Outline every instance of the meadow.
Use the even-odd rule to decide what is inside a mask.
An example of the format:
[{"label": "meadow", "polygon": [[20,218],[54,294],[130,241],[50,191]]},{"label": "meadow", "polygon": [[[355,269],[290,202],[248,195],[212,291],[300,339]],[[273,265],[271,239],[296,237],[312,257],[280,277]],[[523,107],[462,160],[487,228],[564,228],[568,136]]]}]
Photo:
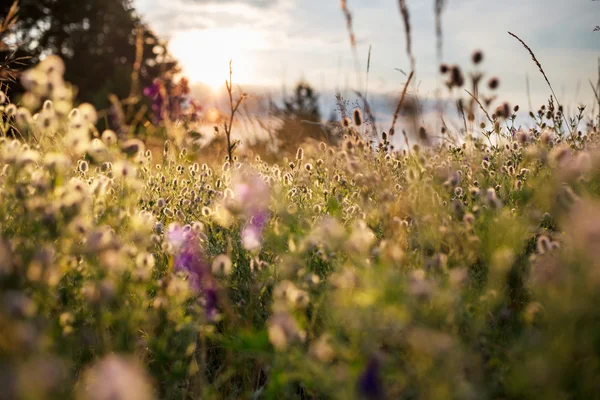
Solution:
[{"label": "meadow", "polygon": [[[554,97],[530,115],[507,103],[493,110],[475,94],[458,104],[463,117],[457,127],[444,125],[439,134],[420,128],[414,139],[400,129],[377,130],[368,107],[346,109],[341,101],[342,122],[316,126],[328,135],[297,139],[274,158],[236,141],[231,133],[239,102],[230,80],[230,113],[222,126],[214,127],[222,152],[211,158],[197,146],[192,122],[166,113],[145,130],[162,134],[149,141],[97,128],[101,114],[91,104],[76,102],[60,58],[51,55],[20,77],[26,92],[17,105],[0,92],[0,399],[279,399],[591,399],[600,398],[600,95],[596,111],[579,107],[568,114]],[[462,87],[465,79],[458,66],[441,66],[450,86]],[[393,119],[396,124],[408,87],[411,73]],[[527,129],[515,124],[517,117],[528,120]]]}]

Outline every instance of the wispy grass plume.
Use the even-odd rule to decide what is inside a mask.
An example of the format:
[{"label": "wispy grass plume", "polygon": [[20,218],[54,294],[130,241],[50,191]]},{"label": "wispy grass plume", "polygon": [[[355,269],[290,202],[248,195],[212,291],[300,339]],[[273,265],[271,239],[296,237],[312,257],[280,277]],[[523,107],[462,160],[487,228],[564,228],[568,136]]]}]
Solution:
[{"label": "wispy grass plume", "polygon": [[399,0],[399,5],[404,25],[406,38],[406,48],[407,54],[410,60],[411,66],[411,70],[414,71],[415,69],[415,60],[412,51],[412,42],[411,31],[410,16],[408,8],[405,0]]},{"label": "wispy grass plume", "polygon": [[345,17],[348,32],[351,46],[353,53],[355,68],[357,76],[357,84],[361,87],[360,69],[358,55],[356,37],[354,33],[353,26],[353,18],[347,4],[347,0],[341,0],[340,5]]},{"label": "wispy grass plume", "polygon": [[395,125],[397,121],[402,105],[406,96],[406,93],[414,74],[414,70],[412,71],[411,71],[406,82],[400,99],[397,105],[395,112],[394,112],[392,124],[389,132],[390,136],[393,136],[395,129]]},{"label": "wispy grass plume", "polygon": [[437,49],[438,63],[441,63],[443,56],[443,37],[441,16],[442,16],[443,9],[445,5],[445,0],[435,0],[434,6],[435,16],[436,44]]},{"label": "wispy grass plume", "polygon": [[[523,40],[513,33],[509,31],[508,33],[522,44],[529,53],[540,71],[544,78],[560,108],[560,103],[548,78],[542,67],[541,63],[538,60],[533,51]],[[565,121],[570,133],[572,133],[571,127],[563,112],[563,117]]]}]

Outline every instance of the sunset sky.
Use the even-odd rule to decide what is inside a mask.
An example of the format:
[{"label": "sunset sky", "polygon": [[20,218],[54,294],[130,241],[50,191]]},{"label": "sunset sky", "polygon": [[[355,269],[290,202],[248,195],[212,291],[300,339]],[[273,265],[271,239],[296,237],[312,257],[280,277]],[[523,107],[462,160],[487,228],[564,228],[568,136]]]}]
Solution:
[{"label": "sunset sky", "polygon": [[[235,79],[239,82],[263,87],[280,88],[284,83],[289,86],[304,77],[322,92],[329,93],[338,88],[360,88],[364,83],[364,72],[359,80],[356,74],[344,18],[337,0],[135,0],[139,11],[160,36],[169,39],[172,53],[180,60],[186,74],[192,81],[215,87],[222,84],[228,72],[227,63],[233,57]],[[600,1],[584,0],[448,0],[443,16],[444,44],[444,62],[471,67],[469,60],[473,50],[482,49],[486,55],[481,70],[501,78],[501,97],[514,103],[526,104],[526,73],[529,75],[534,108],[547,99],[549,91],[542,77],[526,51],[507,31],[513,31],[530,45],[541,62],[561,101],[565,104],[584,101],[591,104],[592,96],[588,79],[597,80],[600,51],[600,32],[593,32],[593,28],[600,23]],[[410,66],[405,50],[404,30],[396,0],[348,0],[348,6],[353,15],[362,72],[366,70],[367,49],[372,45],[372,56],[369,90],[373,93],[392,93],[400,90],[406,77],[395,68],[408,71]],[[413,45],[417,69],[420,96],[433,97],[436,86],[441,80],[436,59],[433,0],[408,0],[413,30]]]}]

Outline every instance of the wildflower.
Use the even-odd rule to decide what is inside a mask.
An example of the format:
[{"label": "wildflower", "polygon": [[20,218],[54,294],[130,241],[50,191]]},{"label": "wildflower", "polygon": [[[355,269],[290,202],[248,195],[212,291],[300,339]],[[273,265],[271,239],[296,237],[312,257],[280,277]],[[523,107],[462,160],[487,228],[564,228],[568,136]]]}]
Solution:
[{"label": "wildflower", "polygon": [[25,166],[25,165],[32,164],[38,162],[40,156],[39,152],[32,150],[25,150],[17,155],[16,161],[16,165],[21,168]]},{"label": "wildflower", "polygon": [[151,269],[154,267],[155,263],[155,259],[153,255],[149,253],[140,253],[137,255],[135,263],[138,268],[146,268]]},{"label": "wildflower", "polygon": [[115,178],[119,178],[128,179],[133,178],[137,175],[137,170],[130,162],[120,160],[114,163],[112,169],[114,173]]},{"label": "wildflower", "polygon": [[354,224],[354,228],[350,237],[347,244],[349,248],[360,253],[366,253],[371,247],[375,241],[375,235],[371,229],[367,225],[363,220],[359,220]]},{"label": "wildflower", "polygon": [[335,354],[333,349],[330,343],[331,341],[331,336],[327,334],[323,334],[316,340],[311,343],[309,347],[309,354],[314,358],[321,362],[328,363],[332,360]]},{"label": "wildflower", "polygon": [[450,78],[449,85],[451,86],[462,87],[464,84],[464,77],[461,70],[459,66],[455,65],[451,67],[450,74]]},{"label": "wildflower", "polygon": [[408,290],[411,295],[419,299],[426,299],[432,294],[434,289],[434,285],[425,278],[425,270],[415,270],[411,275],[409,282]]},{"label": "wildflower", "polygon": [[144,144],[141,140],[137,139],[132,139],[128,140],[122,145],[121,150],[123,153],[129,156],[133,156],[138,154],[144,151]]},{"label": "wildflower", "polygon": [[266,208],[269,200],[270,192],[269,187],[261,177],[254,173],[252,173],[245,175],[239,175],[234,178],[233,188],[235,204],[231,205],[230,209],[238,212],[248,217],[250,217]]},{"label": "wildflower", "polygon": [[129,400],[146,400],[154,397],[154,391],[150,383],[150,379],[146,372],[135,361],[120,357],[116,355],[108,355],[88,369],[83,375],[82,381],[78,388],[76,399],[95,400],[110,400],[114,399]]},{"label": "wildflower", "polygon": [[267,323],[268,327],[268,334],[269,340],[276,350],[283,351],[291,344],[298,341],[304,341],[306,335],[305,331],[301,331],[295,319],[287,311],[276,311],[269,319]]},{"label": "wildflower", "polygon": [[44,166],[51,170],[55,172],[59,172],[61,173],[67,171],[71,164],[71,160],[66,156],[62,154],[58,153],[47,153],[44,157],[43,162]]},{"label": "wildflower", "polygon": [[88,161],[82,160],[79,164],[78,168],[81,173],[85,173],[88,171],[89,167]]},{"label": "wildflower", "polygon": [[262,233],[267,221],[267,213],[261,213],[255,215],[246,225],[243,229],[241,233],[242,244],[244,248],[249,251],[254,251],[259,250],[262,245]]},{"label": "wildflower", "polygon": [[88,103],[82,103],[78,108],[81,117],[83,121],[89,125],[94,125],[97,121],[97,114],[96,110],[93,105],[92,105]]},{"label": "wildflower", "polygon": [[33,119],[31,114],[29,110],[23,107],[19,107],[16,112],[15,117],[15,121],[18,127],[22,129],[28,128],[33,122]]},{"label": "wildflower", "polygon": [[76,154],[82,154],[86,152],[90,142],[89,130],[83,127],[78,129],[76,128],[71,128],[63,138],[63,142],[67,148]]},{"label": "wildflower", "polygon": [[49,55],[40,62],[37,67],[40,71],[52,77],[62,77],[65,72],[65,65],[63,61],[59,56],[55,55]]},{"label": "wildflower", "polygon": [[476,50],[472,55],[472,62],[476,65],[481,63],[483,59],[483,52],[479,50]]},{"label": "wildflower", "polygon": [[518,192],[519,191],[522,189],[523,185],[523,181],[519,179],[515,182],[515,188]]},{"label": "wildflower", "polygon": [[42,111],[38,115],[36,122],[38,127],[45,132],[54,133],[58,128],[59,121],[50,101],[45,102]]},{"label": "wildflower", "polygon": [[382,399],[384,394],[380,374],[380,363],[377,358],[373,357],[369,361],[364,370],[359,377],[358,382],[358,390],[361,395],[368,399]]},{"label": "wildflower", "polygon": [[304,156],[304,151],[302,147],[299,147],[296,154],[296,160],[300,161],[303,160]]},{"label": "wildflower", "polygon": [[151,108],[154,113],[154,116],[157,122],[161,122],[164,118],[164,103],[165,99],[164,92],[164,88],[161,81],[159,79],[155,79],[151,85],[147,87],[143,90],[144,95],[149,98],[152,102]]},{"label": "wildflower", "polygon": [[499,189],[489,188],[486,192],[486,200],[489,206],[492,208],[496,209],[501,207],[502,205],[501,201],[498,199],[496,194],[498,190]]},{"label": "wildflower", "polygon": [[21,74],[21,83],[25,89],[33,94],[37,97],[46,97],[48,94],[48,86],[49,78],[45,72],[37,68],[32,68],[25,71]]},{"label": "wildflower", "polygon": [[537,252],[540,254],[544,254],[548,252],[552,249],[552,244],[550,240],[547,236],[543,235],[540,235],[537,240],[536,247]]},{"label": "wildflower", "polygon": [[105,145],[107,146],[111,146],[116,143],[117,139],[117,137],[114,131],[110,130],[106,130],[102,133],[101,138]]},{"label": "wildflower", "polygon": [[202,302],[205,308],[206,314],[209,320],[213,320],[218,316],[217,303],[217,293],[214,280],[197,236],[190,231],[186,232],[178,225],[172,224],[167,234],[168,240],[175,248],[175,256],[173,264],[173,271],[176,273],[180,272],[186,275],[191,290],[199,295],[198,300]]},{"label": "wildflower", "polygon": [[353,122],[356,127],[360,127],[362,125],[363,121],[362,113],[360,109],[357,108],[353,110]]},{"label": "wildflower", "polygon": [[488,82],[488,87],[492,90],[496,90],[499,86],[499,79],[495,77],[492,77]]},{"label": "wildflower", "polygon": [[214,260],[212,264],[212,272],[214,275],[227,276],[231,274],[232,268],[232,263],[230,258],[227,255],[224,254],[217,256]]}]

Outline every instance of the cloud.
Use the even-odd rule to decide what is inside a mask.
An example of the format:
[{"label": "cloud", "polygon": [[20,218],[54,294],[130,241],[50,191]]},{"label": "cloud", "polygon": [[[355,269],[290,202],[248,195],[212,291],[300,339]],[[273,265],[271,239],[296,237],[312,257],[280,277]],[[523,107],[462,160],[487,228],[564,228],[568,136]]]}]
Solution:
[{"label": "cloud", "polygon": [[202,5],[226,5],[236,3],[242,4],[258,8],[270,8],[278,4],[279,0],[183,0],[187,3],[192,3]]},{"label": "cloud", "polygon": [[[600,6],[597,1],[530,0],[524,8],[522,0],[495,2],[484,0],[452,0],[446,7],[442,18],[444,35],[444,62],[463,66],[467,72],[474,68],[470,61],[471,52],[477,48],[485,51],[485,60],[479,69],[501,79],[500,99],[526,106],[527,100],[525,80],[528,74],[534,108],[547,99],[549,90],[527,52],[507,31],[513,31],[529,44],[543,65],[562,103],[591,99],[586,81],[596,77],[599,33],[593,31]],[[300,78],[307,79],[323,92],[337,88],[360,88],[348,39],[345,20],[340,10],[338,0],[171,0],[167,3],[156,0],[134,0],[146,18],[159,34],[167,37],[188,30],[234,27],[260,32],[267,45],[251,50],[257,70],[256,84],[279,88],[284,81],[289,84]],[[370,44],[372,48],[369,92],[401,91],[405,78],[396,68],[409,69],[409,61],[406,55],[404,29],[396,1],[390,0],[348,1],[353,16],[354,30],[357,37],[361,80],[365,82],[366,59]],[[435,25],[432,2],[423,0],[407,0],[411,16],[413,48],[417,64],[417,83],[421,95],[433,98],[443,79],[439,76],[435,45]],[[576,96],[575,89],[580,86],[582,92]]]}]

